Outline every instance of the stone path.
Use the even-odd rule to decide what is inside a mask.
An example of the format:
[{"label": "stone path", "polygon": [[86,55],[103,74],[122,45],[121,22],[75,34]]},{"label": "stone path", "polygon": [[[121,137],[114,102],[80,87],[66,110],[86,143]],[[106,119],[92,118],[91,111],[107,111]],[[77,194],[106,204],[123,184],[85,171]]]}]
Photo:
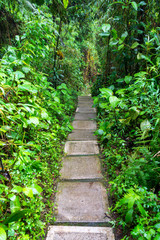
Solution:
[{"label": "stone path", "polygon": [[111,227],[109,227],[109,218],[107,217],[108,209],[108,201],[105,187],[103,185],[103,177],[101,171],[100,160],[98,156],[99,150],[96,138],[93,134],[96,129],[96,124],[95,120],[96,114],[96,109],[92,108],[93,102],[91,97],[87,96],[81,97],[78,100],[78,105],[73,124],[74,130],[68,137],[65,147],[66,157],[64,157],[63,166],[61,172],[61,180],[58,185],[56,197],[57,211],[56,222],[54,226],[50,226],[49,229],[46,240],[115,240]]}]

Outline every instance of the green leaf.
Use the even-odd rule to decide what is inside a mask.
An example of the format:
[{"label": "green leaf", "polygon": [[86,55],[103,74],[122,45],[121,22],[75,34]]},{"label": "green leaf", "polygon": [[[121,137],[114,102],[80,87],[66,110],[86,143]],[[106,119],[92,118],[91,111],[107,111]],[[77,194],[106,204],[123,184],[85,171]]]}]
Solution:
[{"label": "green leaf", "polygon": [[118,51],[122,49],[123,47],[124,49],[124,44],[122,44],[118,46]]},{"label": "green leaf", "polygon": [[119,41],[113,38],[111,38],[109,44],[111,47],[117,45]]},{"label": "green leaf", "polygon": [[108,105],[110,104],[107,103],[100,103],[99,107],[100,105],[100,108],[104,109],[108,109]]},{"label": "green leaf", "polygon": [[109,101],[111,105],[113,108],[117,107],[117,106],[120,101],[116,96],[110,96]]},{"label": "green leaf", "polygon": [[138,42],[134,42],[131,47],[132,49],[136,48],[139,44]]},{"label": "green leaf", "polygon": [[19,85],[18,84],[18,89],[22,91],[26,91],[26,90],[32,93],[37,93],[37,90],[35,86],[34,85],[27,81],[23,81],[23,84]]},{"label": "green leaf", "polygon": [[154,225],[155,228],[160,229],[160,223],[158,223]]},{"label": "green leaf", "polygon": [[25,195],[31,198],[33,197],[33,192],[32,188],[26,187],[22,189],[24,190],[22,191],[26,194]]},{"label": "green leaf", "polygon": [[35,184],[34,183],[31,187],[31,188],[33,192],[33,194],[40,194],[43,190],[39,185]]},{"label": "green leaf", "polygon": [[11,192],[20,193],[22,191],[22,187],[18,186],[14,186],[14,187],[11,191]]},{"label": "green leaf", "polygon": [[39,119],[36,117],[30,117],[28,121],[27,119],[28,124],[32,124],[31,123],[35,125],[38,125],[39,123]]},{"label": "green leaf", "polygon": [[5,232],[4,228],[0,227],[0,240],[6,240],[7,238],[6,232]]},{"label": "green leaf", "polygon": [[12,213],[13,213],[20,210],[21,206],[20,205],[19,197],[17,196],[12,197],[12,200],[10,202],[10,208]]},{"label": "green leaf", "polygon": [[68,8],[69,0],[63,0],[64,7],[66,10],[67,6]]},{"label": "green leaf", "polygon": [[139,210],[142,215],[145,216],[147,215],[147,213],[138,200],[136,203]]},{"label": "green leaf", "polygon": [[24,73],[26,73],[30,72],[30,68],[28,67],[23,67],[22,69]]},{"label": "green leaf", "polygon": [[100,91],[102,93],[102,97],[108,98],[113,95],[113,91],[111,89],[105,88],[101,88]]},{"label": "green leaf", "polygon": [[134,106],[129,109],[131,118],[134,120],[139,116],[140,111]]},{"label": "green leaf", "polygon": [[158,233],[154,239],[155,240],[159,240],[160,238],[160,233]]},{"label": "green leaf", "polygon": [[99,135],[103,135],[104,133],[105,132],[101,129],[99,129],[95,132]]},{"label": "green leaf", "polygon": [[103,37],[107,37],[111,35],[110,34],[109,32],[105,32],[103,33],[99,33],[99,36]]},{"label": "green leaf", "polygon": [[136,11],[138,10],[138,6],[136,2],[134,1],[131,2],[131,3],[133,7]]},{"label": "green leaf", "polygon": [[44,119],[48,119],[49,117],[47,112],[46,109],[42,109],[41,113],[41,117]]},{"label": "green leaf", "polygon": [[127,223],[132,222],[133,208],[131,208],[127,213],[125,217],[125,222]]},{"label": "green leaf", "polygon": [[106,137],[109,141],[110,140],[112,135],[111,134],[107,134]]},{"label": "green leaf", "polygon": [[125,76],[124,80],[128,85],[132,79],[132,76]]},{"label": "green leaf", "polygon": [[24,72],[23,74],[21,71],[17,71],[15,72],[14,73],[15,79],[18,80],[24,78],[25,78]]},{"label": "green leaf", "polygon": [[128,32],[126,30],[121,36],[121,38],[119,40],[119,44],[122,44],[125,39],[128,35]]},{"label": "green leaf", "polygon": [[154,65],[154,64],[149,57],[142,54],[143,53],[138,53],[137,56],[138,61],[139,60],[143,59],[149,62],[153,65]]},{"label": "green leaf", "polygon": [[111,30],[113,38],[116,39],[118,37],[117,33],[118,32],[114,29]]},{"label": "green leaf", "polygon": [[140,127],[142,131],[143,132],[147,130],[149,131],[151,129],[151,125],[149,121],[148,120],[148,119],[144,120],[140,125]]},{"label": "green leaf", "polygon": [[108,32],[110,30],[111,26],[110,24],[103,24],[102,27],[102,29],[104,32]]},{"label": "green leaf", "polygon": [[17,221],[23,217],[26,213],[31,212],[31,210],[29,209],[25,210],[23,210],[12,213],[12,214],[2,223],[6,225],[6,224]]}]

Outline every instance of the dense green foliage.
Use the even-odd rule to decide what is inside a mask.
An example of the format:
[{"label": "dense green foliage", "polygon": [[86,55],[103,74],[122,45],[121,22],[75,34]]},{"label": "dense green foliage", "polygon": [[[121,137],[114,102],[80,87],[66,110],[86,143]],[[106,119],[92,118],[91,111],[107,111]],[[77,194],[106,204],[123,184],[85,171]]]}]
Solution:
[{"label": "dense green foliage", "polygon": [[[75,42],[76,33],[72,21],[68,29],[65,23],[62,27],[62,43],[57,49],[56,46],[60,19],[58,17],[53,21],[50,10],[46,5],[40,8],[36,5],[32,5],[29,1],[24,1],[19,5],[15,2],[4,1],[1,7],[1,11],[7,13],[13,23],[22,22],[19,26],[19,34],[10,40],[10,45],[3,41],[3,48],[1,48],[0,91],[1,98],[0,103],[0,126],[1,137],[0,141],[1,149],[0,159],[1,163],[0,186],[1,186],[0,211],[1,224],[0,229],[0,239],[39,239],[44,238],[46,226],[50,220],[54,221],[54,203],[53,201],[56,179],[59,175],[60,162],[63,152],[63,145],[67,135],[72,128],[70,121],[76,106],[76,90],[82,88],[82,74],[80,69],[82,62],[80,51]],[[56,65],[54,57],[56,52]],[[2,20],[7,22],[7,18]]]},{"label": "dense green foliage", "polygon": [[53,199],[56,180],[59,174],[60,160],[63,153],[62,147],[67,134],[72,128],[70,124],[71,117],[76,105],[76,95],[89,80],[94,98],[94,104],[98,110],[98,124],[99,128],[96,133],[99,138],[104,156],[104,166],[109,178],[110,194],[113,204],[112,209],[116,214],[116,227],[122,226],[125,235],[124,239],[160,239],[160,206],[159,201],[160,179],[159,152],[160,140],[159,136],[160,122],[159,82],[160,59],[159,12],[160,8],[157,0],[136,1],[126,0],[116,1],[106,0],[95,1],[41,0],[2,0],[0,4],[0,37],[0,53],[1,57],[0,66],[0,88],[1,102],[0,106],[1,136],[0,142],[1,148],[1,167],[0,182],[1,186],[0,211],[1,218],[0,233],[3,238],[16,239],[40,239],[44,237],[45,229],[53,214]]},{"label": "dense green foliage", "polygon": [[95,97],[94,102],[98,109],[99,119],[99,129],[97,132],[100,140],[105,158],[104,160],[110,183],[110,191],[112,200],[115,205],[112,210],[118,213],[117,223],[126,231],[130,228],[133,239],[154,239],[156,240],[160,238],[160,208],[158,191],[160,191],[160,163],[159,159],[160,155],[159,149],[160,143],[159,133],[160,127],[160,102],[159,98],[160,42],[158,22],[159,20],[159,8],[155,1],[122,1],[114,2],[110,1],[101,2],[99,12],[101,19],[101,30],[97,39],[97,50],[99,53],[102,68],[101,72],[93,86],[92,93]]}]

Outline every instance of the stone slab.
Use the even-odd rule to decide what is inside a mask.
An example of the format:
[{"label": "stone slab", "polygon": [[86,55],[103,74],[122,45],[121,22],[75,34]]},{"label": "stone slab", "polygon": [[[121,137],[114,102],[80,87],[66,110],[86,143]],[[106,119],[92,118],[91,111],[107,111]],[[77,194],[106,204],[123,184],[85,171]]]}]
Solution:
[{"label": "stone slab", "polygon": [[83,113],[96,113],[96,108],[91,108],[81,107],[77,107],[76,112]]},{"label": "stone slab", "polygon": [[106,191],[102,183],[98,182],[59,182],[58,185],[56,197],[57,210],[56,219],[57,222],[93,222],[108,222],[109,220],[106,216],[105,214],[108,210],[108,201]]},{"label": "stone slab", "polygon": [[96,113],[76,113],[74,119],[77,120],[86,120],[95,119],[96,117]]},{"label": "stone slab", "polygon": [[60,172],[61,176],[61,179],[95,179],[99,178],[102,179],[103,177],[101,173],[101,168],[100,161],[98,157],[99,156],[77,156],[73,157],[65,157],[63,160],[63,166]]},{"label": "stone slab", "polygon": [[92,100],[92,97],[90,96],[78,96],[78,101],[83,100],[87,101],[88,100]]},{"label": "stone slab", "polygon": [[88,130],[86,129],[96,130],[97,128],[96,122],[94,121],[73,121],[72,125],[74,129],[85,129]]},{"label": "stone slab", "polygon": [[67,153],[69,155],[86,155],[95,154],[99,154],[99,150],[97,141],[67,141],[65,145],[65,153]]},{"label": "stone slab", "polygon": [[79,101],[78,103],[78,107],[79,106],[92,107],[93,105],[93,101],[86,101],[88,102],[84,101]]},{"label": "stone slab", "polygon": [[85,141],[90,140],[95,140],[98,138],[94,135],[94,131],[92,130],[73,130],[72,133],[69,134],[68,139],[69,141],[78,140],[76,141],[87,140]]},{"label": "stone slab", "polygon": [[92,227],[66,226],[50,226],[46,240],[113,240],[115,239],[114,236],[112,229],[113,228],[105,227]]}]

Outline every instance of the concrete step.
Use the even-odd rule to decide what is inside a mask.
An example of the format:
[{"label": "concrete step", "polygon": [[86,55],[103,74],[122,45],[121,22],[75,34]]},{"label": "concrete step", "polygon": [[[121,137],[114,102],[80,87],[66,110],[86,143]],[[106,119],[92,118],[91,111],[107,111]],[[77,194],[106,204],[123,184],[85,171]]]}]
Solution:
[{"label": "concrete step", "polygon": [[77,107],[76,112],[85,113],[96,113],[96,109],[95,108],[81,107]]},{"label": "concrete step", "polygon": [[101,170],[100,161],[98,157],[99,156],[74,156],[70,157],[68,156],[63,159],[63,166],[60,173],[61,175],[61,179],[64,180],[73,180],[92,179],[102,179],[103,177],[101,173]]},{"label": "concrete step", "polygon": [[92,155],[99,154],[99,150],[97,141],[67,141],[65,145],[65,153],[67,153],[69,155]]},{"label": "concrete step", "polygon": [[108,201],[105,188],[104,187],[102,183],[98,182],[59,182],[57,190],[56,199],[55,201],[57,205],[56,221],[59,222],[78,222],[76,223],[85,222],[98,222],[108,222],[110,218],[106,217],[105,213],[108,212]]},{"label": "concrete step", "polygon": [[79,112],[75,114],[74,120],[89,120],[97,118],[96,117],[96,113],[79,113]]},{"label": "concrete step", "polygon": [[78,101],[82,101],[81,100],[88,102],[86,101],[93,100],[91,96],[78,96]]},{"label": "concrete step", "polygon": [[73,121],[72,125],[74,129],[84,129],[88,130],[88,129],[92,130],[96,130],[97,126],[95,121]]},{"label": "concrete step", "polygon": [[79,102],[78,105],[78,107],[85,108],[92,108],[93,104],[93,102],[86,102],[88,103],[84,102]]},{"label": "concrete step", "polygon": [[72,133],[69,134],[68,139],[70,141],[74,141],[74,140],[78,141],[85,140],[85,141],[92,140],[97,140],[97,138],[94,134],[94,131],[92,130],[73,130]]},{"label": "concrete step", "polygon": [[50,226],[46,240],[114,240],[114,235],[112,229],[113,228],[105,227],[92,227],[66,226]]}]

